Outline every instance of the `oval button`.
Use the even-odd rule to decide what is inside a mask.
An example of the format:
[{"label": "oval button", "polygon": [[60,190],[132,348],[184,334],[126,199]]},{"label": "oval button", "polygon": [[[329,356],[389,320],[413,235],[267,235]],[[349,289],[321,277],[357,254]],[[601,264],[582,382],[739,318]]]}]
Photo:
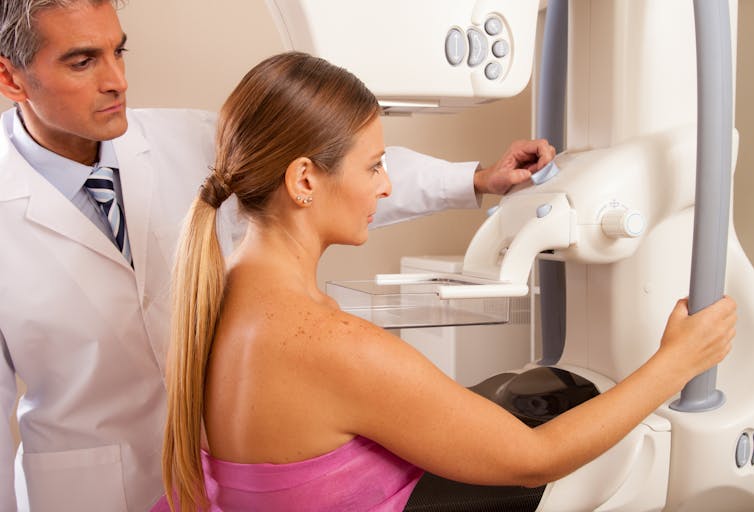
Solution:
[{"label": "oval button", "polygon": [[737,443],[735,455],[735,459],[737,467],[741,468],[748,462],[749,458],[749,454],[751,447],[750,443],[750,439],[747,433],[742,433],[739,438]]},{"label": "oval button", "polygon": [[481,31],[471,28],[467,32],[469,47],[468,65],[472,67],[480,65],[486,58],[488,47],[486,38]]},{"label": "oval button", "polygon": [[447,33],[445,44],[445,51],[446,57],[449,63],[454,66],[459,65],[463,60],[466,53],[466,40],[461,30],[454,28]]}]

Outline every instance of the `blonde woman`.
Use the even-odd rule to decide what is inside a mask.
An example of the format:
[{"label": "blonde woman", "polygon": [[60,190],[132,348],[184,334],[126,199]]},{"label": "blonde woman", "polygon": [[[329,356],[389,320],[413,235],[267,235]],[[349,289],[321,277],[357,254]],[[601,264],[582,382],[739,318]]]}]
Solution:
[{"label": "blonde woman", "polygon": [[[477,484],[536,486],[568,474],[608,449],[695,375],[720,361],[728,353],[736,319],[733,301],[726,298],[692,317],[681,300],[671,315],[658,351],[648,362],[616,387],[536,428],[530,428],[502,408],[452,381],[411,347],[384,330],[345,313],[317,287],[316,270],[321,255],[331,244],[364,244],[378,201],[390,194],[391,186],[383,165],[384,145],[378,103],[355,76],[322,60],[304,54],[290,53],[269,58],[251,70],[231,95],[220,113],[215,170],[207,179],[189,213],[174,272],[174,318],[168,369],[169,404],[163,458],[164,480],[172,510],[355,511],[402,511],[424,470],[451,480]],[[249,220],[246,237],[225,266],[215,232],[216,210],[233,193]],[[164,501],[155,510],[168,509]]]}]

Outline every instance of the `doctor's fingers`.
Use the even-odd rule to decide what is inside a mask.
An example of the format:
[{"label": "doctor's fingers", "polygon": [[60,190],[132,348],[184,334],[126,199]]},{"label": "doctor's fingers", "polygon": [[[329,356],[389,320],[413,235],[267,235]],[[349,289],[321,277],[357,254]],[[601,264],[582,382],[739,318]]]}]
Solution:
[{"label": "doctor's fingers", "polygon": [[519,167],[523,167],[533,172],[542,168],[554,158],[556,154],[555,148],[545,139],[534,139],[530,140],[518,140],[513,142],[510,147],[510,154],[519,162]]}]

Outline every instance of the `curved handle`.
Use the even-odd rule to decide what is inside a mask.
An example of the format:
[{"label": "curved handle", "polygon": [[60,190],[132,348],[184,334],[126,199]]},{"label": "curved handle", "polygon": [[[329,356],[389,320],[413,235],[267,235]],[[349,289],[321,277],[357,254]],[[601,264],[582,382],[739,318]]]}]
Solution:
[{"label": "curved handle", "polygon": [[[730,204],[731,179],[733,112],[732,59],[729,0],[694,0],[697,54],[697,160],[695,214],[689,301],[689,312],[693,314],[721,298],[724,292]],[[687,412],[699,412],[718,408],[725,402],[724,394],[716,388],[717,367],[714,367],[690,380],[682,391],[680,399],[671,404],[672,409]]]}]

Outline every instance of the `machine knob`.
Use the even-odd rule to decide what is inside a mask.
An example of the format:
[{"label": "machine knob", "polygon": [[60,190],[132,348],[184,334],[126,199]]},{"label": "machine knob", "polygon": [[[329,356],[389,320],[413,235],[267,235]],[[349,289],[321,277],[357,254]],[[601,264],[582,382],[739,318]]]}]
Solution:
[{"label": "machine knob", "polygon": [[601,227],[605,235],[611,238],[634,238],[639,236],[643,233],[645,226],[645,220],[642,214],[636,210],[624,209],[611,209],[604,213],[601,219]]}]

